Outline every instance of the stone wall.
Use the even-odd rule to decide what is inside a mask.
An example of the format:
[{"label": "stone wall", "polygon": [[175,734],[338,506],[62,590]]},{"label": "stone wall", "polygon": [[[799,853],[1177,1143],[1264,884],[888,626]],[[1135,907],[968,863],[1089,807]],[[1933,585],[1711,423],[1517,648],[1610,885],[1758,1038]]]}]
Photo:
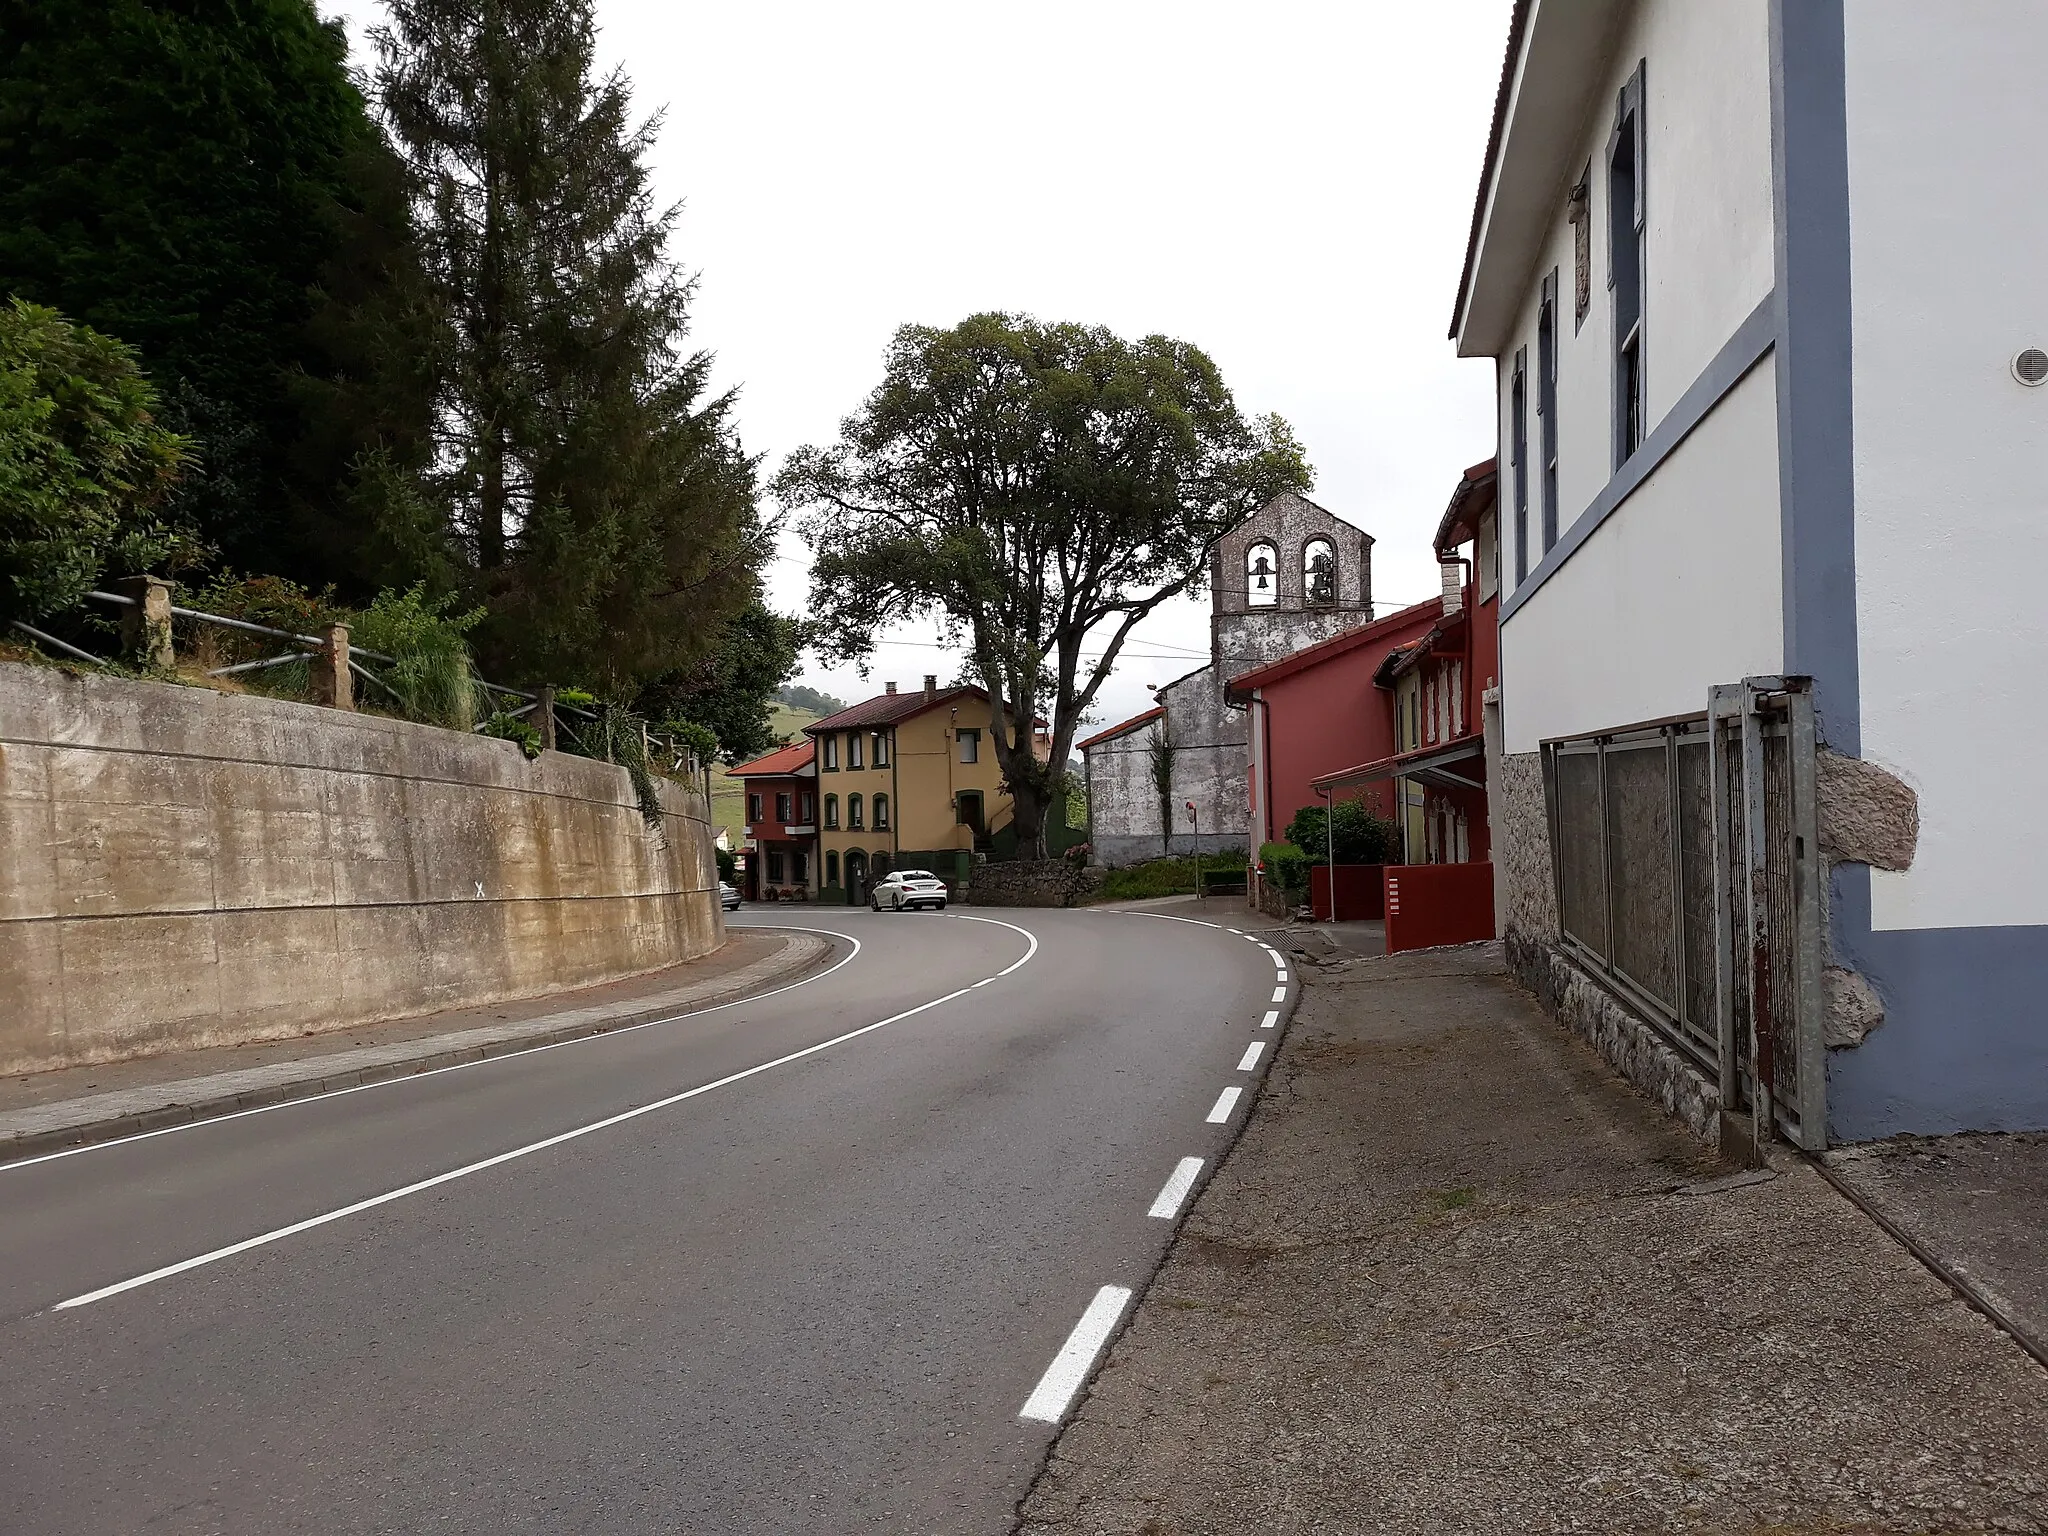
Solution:
[{"label": "stone wall", "polygon": [[974,866],[967,888],[958,897],[968,905],[1028,907],[1063,907],[1078,904],[1101,884],[1102,874],[1099,868],[1083,867],[1066,860],[992,862]]},{"label": "stone wall", "polygon": [[529,762],[515,744],[371,716],[267,699],[0,664],[0,1071],[17,1072],[272,1038],[588,985],[700,956],[724,941],[709,829],[701,796],[666,783],[661,827],[646,827],[622,769],[553,752]]},{"label": "stone wall", "polygon": [[1549,941],[1560,932],[1540,753],[1505,754],[1497,760],[1495,779],[1489,790],[1489,820],[1495,876],[1501,895],[1504,935],[1515,932]]}]

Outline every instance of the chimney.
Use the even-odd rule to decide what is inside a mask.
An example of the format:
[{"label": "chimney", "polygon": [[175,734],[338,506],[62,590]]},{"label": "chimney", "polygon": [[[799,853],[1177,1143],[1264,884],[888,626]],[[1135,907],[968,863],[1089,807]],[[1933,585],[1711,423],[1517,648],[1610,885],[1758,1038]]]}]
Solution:
[{"label": "chimney", "polygon": [[923,681],[923,691],[926,702],[930,703],[935,697],[937,689],[937,679],[935,674],[925,674]]},{"label": "chimney", "polygon": [[1455,615],[1462,611],[1463,564],[1459,560],[1447,560],[1440,564],[1443,608],[1446,616]]},{"label": "chimney", "polygon": [[890,695],[895,695],[898,691],[896,682],[888,680],[885,684],[885,694]]}]

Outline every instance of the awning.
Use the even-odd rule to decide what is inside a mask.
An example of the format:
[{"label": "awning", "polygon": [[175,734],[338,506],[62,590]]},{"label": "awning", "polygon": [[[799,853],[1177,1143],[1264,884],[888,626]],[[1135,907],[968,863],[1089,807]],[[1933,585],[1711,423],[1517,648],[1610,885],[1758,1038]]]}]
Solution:
[{"label": "awning", "polygon": [[[1312,779],[1312,789],[1323,790],[1400,778],[1411,779],[1432,787],[1459,789],[1485,789],[1483,758],[1485,750],[1483,736],[1469,735],[1440,746],[1414,750]],[[1475,760],[1481,760],[1475,774]]]}]

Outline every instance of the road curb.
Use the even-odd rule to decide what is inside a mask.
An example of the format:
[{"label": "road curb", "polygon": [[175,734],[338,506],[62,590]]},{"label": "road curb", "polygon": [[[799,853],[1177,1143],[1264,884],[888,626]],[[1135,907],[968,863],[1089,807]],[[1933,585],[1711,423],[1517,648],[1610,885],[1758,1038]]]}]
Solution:
[{"label": "road curb", "polygon": [[[651,1006],[646,1000],[572,1012],[573,1022],[550,1026],[547,1014],[529,1022],[534,1028],[491,1026],[403,1043],[428,1047],[420,1052],[338,1071],[322,1071],[320,1057],[305,1061],[306,1074],[257,1087],[204,1091],[211,1077],[168,1083],[126,1092],[176,1094],[182,1089],[199,1089],[191,1095],[145,1108],[0,1136],[0,1167],[44,1154],[431,1072],[689,1015],[748,998],[765,988],[786,984],[828,961],[834,947],[828,940],[809,934],[788,934],[780,952],[734,973]],[[59,1103],[11,1113],[20,1116],[64,1107]],[[487,1035],[492,1038],[462,1043],[465,1036]]]}]

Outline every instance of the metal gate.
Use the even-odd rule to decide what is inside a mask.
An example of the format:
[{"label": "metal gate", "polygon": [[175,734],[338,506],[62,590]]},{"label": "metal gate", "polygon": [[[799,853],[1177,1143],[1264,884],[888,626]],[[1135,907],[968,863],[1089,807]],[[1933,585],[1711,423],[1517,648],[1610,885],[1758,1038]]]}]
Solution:
[{"label": "metal gate", "polygon": [[1825,1060],[1821,1040],[1821,879],[1815,831],[1815,726],[1809,682],[1772,677],[1714,688],[1707,714],[1545,744],[1546,780],[1562,944],[1720,1087],[1721,1102],[1809,1149],[1825,1146]]},{"label": "metal gate", "polygon": [[1717,1016],[1722,1104],[1752,1113],[1760,1135],[1771,1125],[1800,1147],[1821,1151],[1826,1145],[1822,977],[1822,874],[1817,835],[1815,720],[1810,678],[1761,677],[1711,689],[1708,722],[1714,809]]}]

